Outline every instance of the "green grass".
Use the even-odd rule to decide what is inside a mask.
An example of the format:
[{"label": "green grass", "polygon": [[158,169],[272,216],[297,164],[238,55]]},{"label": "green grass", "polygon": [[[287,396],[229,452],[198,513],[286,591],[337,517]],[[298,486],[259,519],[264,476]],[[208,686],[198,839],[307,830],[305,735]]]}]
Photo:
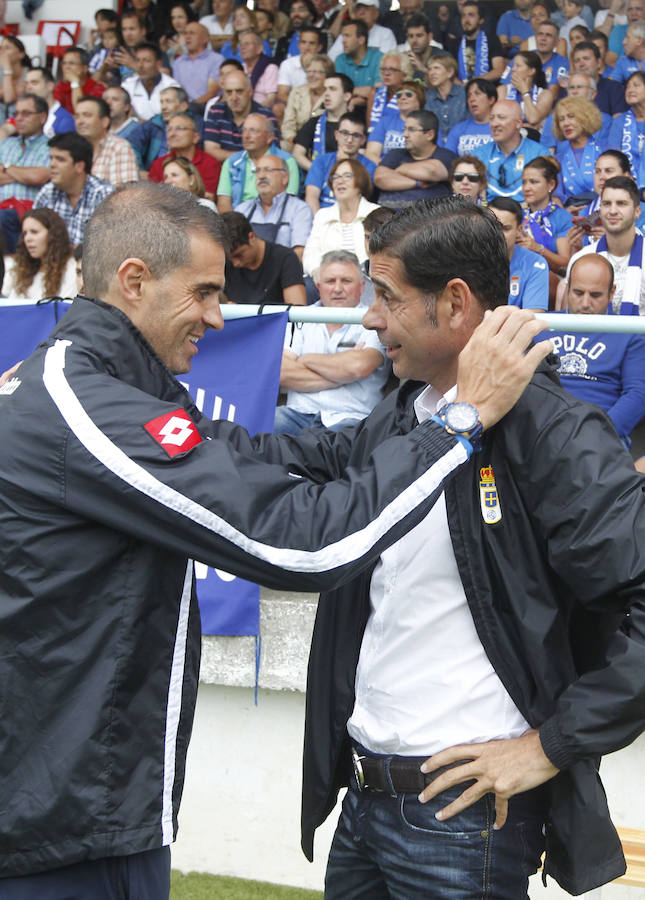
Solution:
[{"label": "green grass", "polygon": [[195,873],[183,874],[177,871],[172,871],[170,900],[318,900],[323,897],[321,892],[254,881]]}]

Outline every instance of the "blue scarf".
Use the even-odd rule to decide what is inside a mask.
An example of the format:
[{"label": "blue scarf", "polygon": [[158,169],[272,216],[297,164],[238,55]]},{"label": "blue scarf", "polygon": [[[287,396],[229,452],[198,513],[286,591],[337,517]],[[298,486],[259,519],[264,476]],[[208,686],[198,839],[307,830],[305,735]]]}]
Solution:
[{"label": "blue scarf", "polygon": [[[635,239],[630,254],[619,311],[619,315],[633,315],[638,316],[640,312],[640,299],[642,271],[643,237],[636,232]],[[596,244],[595,253],[608,253],[606,236],[604,235]]]},{"label": "blue scarf", "polygon": [[287,57],[290,57],[299,55],[299,32],[296,31],[292,36],[289,43],[287,53]]},{"label": "blue scarf", "polygon": [[529,228],[535,241],[539,244],[552,252],[557,252],[556,240],[549,216],[556,208],[555,202],[550,202],[545,209],[532,212],[527,209],[524,212],[524,218],[523,225]]},{"label": "blue scarf", "polygon": [[566,197],[575,196],[593,190],[593,178],[596,159],[602,151],[600,147],[593,138],[589,137],[583,151],[580,166],[576,162],[574,152],[569,142],[565,141],[565,150],[559,155],[562,168],[562,183]]},{"label": "blue scarf", "polygon": [[468,80],[472,77],[477,77],[482,75],[489,71],[488,46],[488,41],[486,33],[481,29],[476,37],[475,62],[475,68],[472,75],[469,74],[466,63],[466,36],[462,37],[459,48],[458,58],[459,68],[459,79],[464,82]]},{"label": "blue scarf", "polygon": [[393,109],[398,111],[398,105],[394,94],[386,105],[387,97],[387,86],[383,84],[377,88],[374,95],[370,117],[370,132],[381,118],[384,111]]},{"label": "blue scarf", "polygon": [[645,153],[642,157],[638,151],[638,125],[633,110],[629,109],[624,115],[621,143],[620,149],[626,154],[630,162],[631,171],[638,185],[645,184]]},{"label": "blue scarf", "polygon": [[326,128],[327,116],[325,111],[317,118],[314,135],[312,149],[312,159],[315,159],[318,155],[326,152]]}]

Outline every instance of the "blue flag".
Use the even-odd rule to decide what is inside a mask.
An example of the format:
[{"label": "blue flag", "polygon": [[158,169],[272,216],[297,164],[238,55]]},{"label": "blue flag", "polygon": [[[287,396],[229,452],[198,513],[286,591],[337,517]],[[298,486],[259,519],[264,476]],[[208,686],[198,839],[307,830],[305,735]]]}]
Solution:
[{"label": "blue flag", "polygon": [[[181,379],[193,397],[198,408],[209,418],[229,420],[243,426],[252,434],[272,431],[278,390],[281,360],[287,317],[287,312],[225,322],[224,331],[208,333],[199,343],[199,353],[193,360],[191,372]],[[196,562],[197,591],[204,634],[233,635],[259,635],[259,589],[257,585]]]},{"label": "blue flag", "polygon": [[54,302],[40,305],[0,306],[0,374],[20,361],[28,357],[41,342],[46,339],[56,324],[56,311]]}]

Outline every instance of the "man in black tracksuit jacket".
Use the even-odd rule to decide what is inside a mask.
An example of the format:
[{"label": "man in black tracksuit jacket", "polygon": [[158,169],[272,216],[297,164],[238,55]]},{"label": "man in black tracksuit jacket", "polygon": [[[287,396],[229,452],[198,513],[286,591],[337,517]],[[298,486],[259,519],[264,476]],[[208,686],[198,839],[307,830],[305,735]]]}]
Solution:
[{"label": "man in black tracksuit jacket", "polygon": [[[435,678],[442,650],[427,630],[409,636],[413,617],[408,597],[394,593],[388,607],[378,589],[400,575],[390,568],[382,574],[374,595],[373,567],[349,583],[321,596],[313,636],[308,675],[303,781],[302,846],[311,860],[314,831],[333,809],[340,787],[349,785],[327,868],[326,897],[520,898],[526,895],[526,881],[546,847],[545,871],[571,893],[582,893],[617,877],[626,870],[620,843],[610,819],[598,771],[599,756],[629,744],[645,724],[645,652],[642,644],[645,576],[643,483],[604,412],[563,392],[552,367],[543,364],[516,406],[483,437],[481,447],[445,486],[446,519],[458,574],[477,637],[503,689],[528,727],[522,736],[445,748],[433,756],[429,770],[463,761],[424,790],[429,812],[415,798],[424,785],[397,788],[393,767],[404,785],[412,761],[418,777],[421,760],[350,738],[346,727],[359,706],[358,722],[380,734],[384,723],[369,716],[382,707],[409,709],[413,700],[430,715],[440,691]],[[361,467],[381,440],[410,432],[418,423],[414,402],[430,382],[445,394],[455,381],[455,355],[491,296],[503,297],[504,284],[495,285],[497,256],[478,220],[487,213],[460,210],[460,200],[448,198],[429,207],[419,203],[382,227],[371,241],[370,270],[377,294],[364,324],[377,330],[398,375],[412,378],[349,433],[322,436],[303,461],[330,478],[350,467]],[[378,676],[396,645],[404,673],[410,657],[427,659],[427,689],[411,698],[396,681],[384,687]],[[460,851],[467,842],[480,859],[474,887],[463,888],[443,842],[452,821]],[[469,780],[476,779],[459,808],[481,806],[481,825],[460,825],[460,814],[437,825],[434,815],[461,794]],[[541,813],[531,837],[527,821],[512,808],[529,800]],[[519,832],[517,859],[505,868],[506,840],[513,840],[511,828]],[[351,744],[357,745],[358,767],[370,765],[370,775],[352,773]],[[359,691],[356,667],[375,657]],[[447,883],[433,869],[432,852],[443,857],[433,862],[448,869]],[[425,603],[439,601],[428,575]],[[499,830],[492,827],[503,822],[508,801],[510,821]],[[495,515],[488,519],[491,482]],[[632,613],[628,629],[619,628],[628,610]],[[467,302],[480,308],[469,320]],[[369,789],[357,790],[359,777],[366,780]],[[390,644],[378,643],[384,630]],[[386,605],[390,619],[377,612]]]},{"label": "man in black tracksuit jacket", "polygon": [[[302,590],[334,587],[361,571],[431,508],[441,482],[466,461],[472,446],[433,422],[378,448],[362,470],[343,471],[333,483],[298,462],[290,439],[252,438],[240,427],[203,418],[172,372],[185,372],[207,327],[222,327],[218,298],[223,283],[224,257],[220,221],[185,192],[159,185],[141,185],[115,194],[96,213],[86,232],[83,266],[86,290],[108,301],[78,298],[52,334],[0,390],[0,438],[3,448],[0,475],[0,898],[54,900],[61,898],[161,900],[168,892],[169,868],[168,846],[174,839],[199,672],[200,622],[194,594],[193,558],[272,586]],[[496,413],[483,396],[489,423],[513,404],[512,397]],[[527,373],[545,352],[536,348]],[[517,397],[530,375],[517,378]],[[316,447],[315,435],[297,445]]]}]

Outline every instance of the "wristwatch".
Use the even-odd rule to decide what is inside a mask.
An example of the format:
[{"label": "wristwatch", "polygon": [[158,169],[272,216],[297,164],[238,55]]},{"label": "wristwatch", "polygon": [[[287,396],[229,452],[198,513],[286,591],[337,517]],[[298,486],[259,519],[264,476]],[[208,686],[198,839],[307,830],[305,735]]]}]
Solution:
[{"label": "wristwatch", "polygon": [[448,433],[464,438],[469,442],[476,451],[481,449],[481,437],[483,429],[477,408],[468,402],[460,401],[447,404],[431,418],[442,425]]}]

